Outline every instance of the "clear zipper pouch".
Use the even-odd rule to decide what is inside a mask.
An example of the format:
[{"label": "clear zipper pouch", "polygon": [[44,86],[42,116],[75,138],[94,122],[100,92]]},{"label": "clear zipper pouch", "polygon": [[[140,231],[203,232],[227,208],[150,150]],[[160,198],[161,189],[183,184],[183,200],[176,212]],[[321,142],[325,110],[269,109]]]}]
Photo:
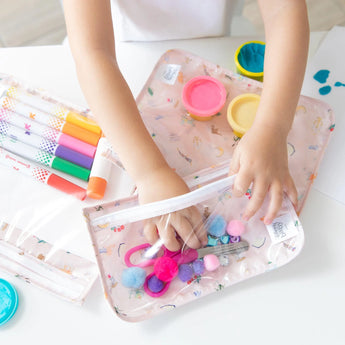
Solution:
[{"label": "clear zipper pouch", "polygon": [[[98,275],[98,270],[95,262],[81,209],[91,201],[85,201],[87,184],[85,177],[89,172],[96,147],[95,138],[100,137],[99,133],[92,134],[92,143],[83,142],[82,134],[89,133],[85,129],[75,133],[64,133],[69,130],[76,130],[81,127],[67,123],[66,118],[70,115],[74,120],[84,121],[93,127],[94,123],[87,115],[86,111],[56,98],[47,92],[31,86],[26,83],[6,74],[0,74],[0,237],[0,270],[8,273],[68,301],[81,305]],[[66,172],[75,172],[73,176]]]},{"label": "clear zipper pouch", "polygon": [[[224,177],[224,168],[219,167],[213,177],[208,178],[209,174],[207,170],[200,173],[198,179],[186,178],[192,192],[174,198],[140,206],[136,196],[95,207],[84,208],[84,212],[88,225],[99,267],[107,301],[118,316],[127,321],[140,321],[221,290],[229,286],[279,267],[294,259],[302,249],[304,238],[303,229],[290,201],[285,197],[281,210],[271,225],[267,226],[262,221],[267,205],[267,200],[254,217],[248,223],[241,220],[242,214],[250,198],[250,191],[240,199],[232,196],[232,188],[234,177]],[[172,231],[180,247],[171,251],[164,245],[161,238],[153,243],[148,243],[144,233],[150,227],[159,232]],[[195,242],[196,236],[201,240]]]}]

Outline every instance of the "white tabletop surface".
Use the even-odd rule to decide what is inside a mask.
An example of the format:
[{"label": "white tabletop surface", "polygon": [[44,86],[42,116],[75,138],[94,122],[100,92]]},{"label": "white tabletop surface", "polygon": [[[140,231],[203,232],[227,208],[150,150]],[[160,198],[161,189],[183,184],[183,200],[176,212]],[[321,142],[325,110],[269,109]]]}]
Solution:
[{"label": "white tabletop surface", "polygon": [[[20,302],[18,310],[12,320],[0,328],[0,344],[33,344],[38,345],[85,344],[147,344],[151,345],[188,344],[283,344],[345,344],[344,322],[345,318],[345,206],[312,189],[301,216],[306,238],[305,246],[301,254],[286,266],[234,286],[141,323],[127,323],[117,317],[104,299],[100,281],[96,282],[82,307],[68,303],[18,279],[0,272],[0,276],[15,285],[19,294]],[[47,89],[53,94],[80,105],[86,104],[77,83],[73,61],[68,48],[60,46],[48,47],[10,48],[0,49],[0,72],[9,73],[34,85]],[[233,56],[235,49],[242,43],[254,37],[210,39],[154,43],[123,43],[118,46],[118,57],[120,65],[134,94],[138,93],[159,57],[168,49],[175,48],[185,49],[230,69],[234,69]],[[324,33],[312,33],[310,55],[314,53]]]}]

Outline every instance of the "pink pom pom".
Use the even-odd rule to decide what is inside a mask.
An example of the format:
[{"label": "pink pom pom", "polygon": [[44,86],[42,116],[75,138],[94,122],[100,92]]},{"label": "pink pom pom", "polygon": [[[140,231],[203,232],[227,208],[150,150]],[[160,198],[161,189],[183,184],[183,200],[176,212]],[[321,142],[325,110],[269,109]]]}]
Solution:
[{"label": "pink pom pom", "polygon": [[213,271],[217,269],[220,265],[220,264],[219,260],[217,256],[213,254],[209,254],[204,257],[204,261],[205,269],[208,271]]},{"label": "pink pom pom", "polygon": [[154,272],[156,276],[156,277],[162,281],[167,282],[171,281],[178,273],[178,266],[177,264],[174,260],[169,257],[160,257],[155,261],[154,268]]},{"label": "pink pom pom", "polygon": [[228,224],[227,229],[227,233],[231,236],[240,236],[244,233],[245,229],[245,227],[243,223],[239,220],[231,220]]}]

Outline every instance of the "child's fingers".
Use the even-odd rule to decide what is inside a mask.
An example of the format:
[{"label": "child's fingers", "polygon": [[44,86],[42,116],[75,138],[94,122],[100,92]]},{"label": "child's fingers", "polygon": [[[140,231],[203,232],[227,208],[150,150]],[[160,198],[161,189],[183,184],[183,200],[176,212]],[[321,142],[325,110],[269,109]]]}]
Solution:
[{"label": "child's fingers", "polygon": [[186,245],[191,248],[196,249],[201,247],[201,244],[197,236],[194,231],[192,226],[188,219],[184,217],[182,213],[176,213],[171,219],[171,224],[175,229]]},{"label": "child's fingers", "polygon": [[171,251],[177,251],[179,250],[181,246],[179,242],[176,237],[175,229],[172,227],[171,222],[171,216],[169,215],[166,217],[160,217],[160,218],[157,223],[157,227],[159,235],[163,242],[166,248]]},{"label": "child's fingers", "polygon": [[236,197],[240,197],[244,195],[248,189],[250,185],[253,180],[253,177],[251,173],[243,168],[241,168],[238,173],[235,179],[233,189],[233,195]]},{"label": "child's fingers", "polygon": [[156,224],[151,220],[150,220],[145,223],[143,231],[144,235],[150,244],[154,244],[159,238],[158,236]]},{"label": "child's fingers", "polygon": [[199,211],[196,207],[192,207],[188,209],[189,211],[189,219],[196,235],[198,238],[202,246],[204,246],[208,243],[207,236],[207,232],[203,222],[202,217]]},{"label": "child's fingers", "polygon": [[270,200],[268,210],[266,215],[264,219],[264,222],[266,225],[271,224],[281,207],[283,199],[283,188],[281,184],[277,182],[274,182],[270,187]]},{"label": "child's fingers", "polygon": [[285,191],[290,200],[294,206],[295,207],[297,207],[298,199],[298,193],[294,182],[291,176],[289,175],[285,185],[286,186]]},{"label": "child's fingers", "polygon": [[236,174],[239,170],[240,166],[238,156],[237,151],[236,149],[231,160],[229,168],[229,176]]},{"label": "child's fingers", "polygon": [[253,186],[253,190],[251,198],[243,214],[243,219],[245,220],[249,220],[258,210],[261,206],[264,200],[268,190],[268,183],[263,179],[258,179],[254,184]]}]

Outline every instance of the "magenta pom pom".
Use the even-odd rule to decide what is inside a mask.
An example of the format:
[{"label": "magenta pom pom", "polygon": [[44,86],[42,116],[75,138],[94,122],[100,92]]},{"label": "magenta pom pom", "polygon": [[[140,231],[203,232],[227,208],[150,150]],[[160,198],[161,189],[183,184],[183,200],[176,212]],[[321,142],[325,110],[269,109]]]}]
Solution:
[{"label": "magenta pom pom", "polygon": [[147,285],[150,291],[154,293],[159,293],[164,287],[164,282],[159,279],[154,275],[148,280]]},{"label": "magenta pom pom", "polygon": [[219,260],[217,256],[213,254],[209,254],[204,257],[204,261],[205,269],[208,271],[213,271],[217,269],[220,265],[220,264]]},{"label": "magenta pom pom", "polygon": [[188,281],[192,278],[194,273],[192,268],[190,265],[186,264],[182,264],[179,266],[179,270],[178,275],[179,279],[183,282],[187,282]]},{"label": "magenta pom pom", "polygon": [[176,262],[172,259],[169,257],[160,257],[155,261],[154,268],[154,272],[158,279],[162,280],[164,282],[168,282],[172,280],[178,273],[178,266]]},{"label": "magenta pom pom", "polygon": [[231,236],[237,237],[242,235],[244,233],[245,229],[245,227],[243,223],[239,220],[232,220],[228,223],[227,228],[227,233]]}]

